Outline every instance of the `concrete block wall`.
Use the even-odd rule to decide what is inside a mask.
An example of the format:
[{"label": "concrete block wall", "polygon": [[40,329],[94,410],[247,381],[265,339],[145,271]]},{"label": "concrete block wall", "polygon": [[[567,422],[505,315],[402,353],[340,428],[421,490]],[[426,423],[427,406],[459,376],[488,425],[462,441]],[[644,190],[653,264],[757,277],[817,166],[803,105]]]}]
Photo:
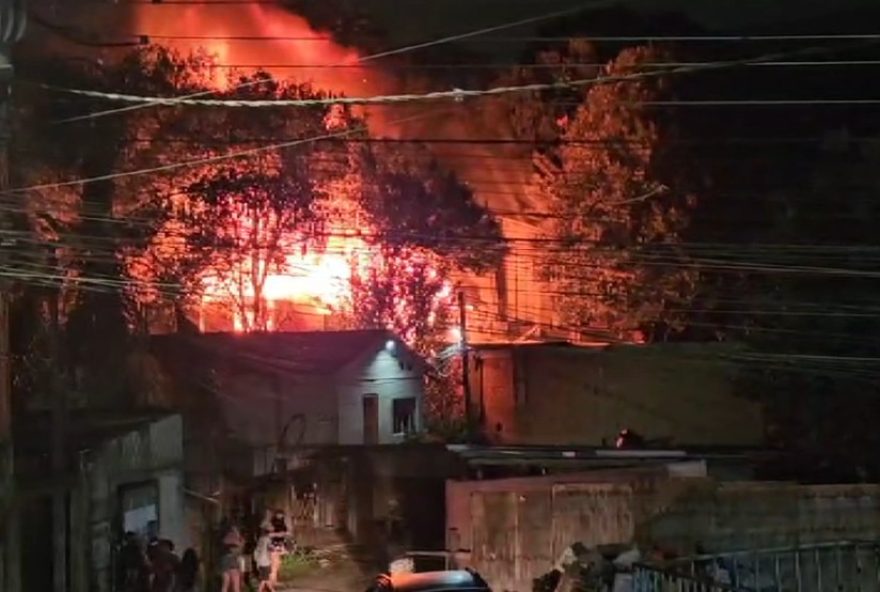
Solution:
[{"label": "concrete block wall", "polygon": [[[470,542],[469,555],[463,560],[485,576],[494,590],[529,592],[532,579],[548,571],[565,548],[578,540],[589,545],[638,543],[644,549],[656,544],[683,555],[693,554],[698,545],[711,552],[784,546],[838,540],[877,540],[880,536],[880,486],[806,486],[772,483],[718,483],[706,478],[681,479],[643,476],[628,481],[583,483],[555,483],[546,479],[529,484],[525,478],[505,490],[490,490],[475,482],[457,483],[451,503],[447,494],[447,507],[459,507],[452,515],[459,531],[468,530],[459,539]],[[469,507],[465,518],[460,506],[466,498]]]}]

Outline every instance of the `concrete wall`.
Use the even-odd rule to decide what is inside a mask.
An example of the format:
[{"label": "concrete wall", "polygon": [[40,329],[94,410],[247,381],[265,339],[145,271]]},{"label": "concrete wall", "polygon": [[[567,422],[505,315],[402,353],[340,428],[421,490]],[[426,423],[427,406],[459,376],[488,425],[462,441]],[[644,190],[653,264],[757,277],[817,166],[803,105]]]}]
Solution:
[{"label": "concrete wall", "polygon": [[222,377],[217,398],[222,408],[226,425],[232,436],[255,449],[277,445],[287,424],[287,444],[335,444],[338,418],[336,392],[333,382],[326,378],[295,375],[291,373],[276,373],[271,371],[251,372],[235,369],[228,372]]},{"label": "concrete wall", "polygon": [[392,428],[392,407],[394,399],[414,397],[417,401],[415,420],[417,431],[421,429],[421,419],[422,401],[424,391],[422,370],[413,359],[407,359],[407,354],[398,346],[394,353],[384,349],[351,366],[339,379],[338,387],[339,399],[339,444],[364,444],[363,396],[369,394],[375,394],[378,400],[379,434],[379,444],[389,444],[401,442],[406,438],[403,434],[395,434]]},{"label": "concrete wall", "polygon": [[395,398],[413,397],[417,399],[416,427],[421,428],[422,369],[401,345],[393,352],[382,349],[354,361],[335,375],[303,375],[290,372],[254,371],[246,372],[238,368],[229,370],[222,378],[218,398],[227,425],[232,435],[256,450],[271,451],[278,443],[280,435],[287,424],[286,444],[293,445],[363,444],[363,395],[376,393],[379,405],[379,444],[402,442],[402,435],[394,435],[392,428],[392,403]]},{"label": "concrete wall", "polygon": [[446,485],[446,500],[447,550],[473,549],[473,535],[472,498],[478,495],[516,492],[518,495],[551,490],[554,486],[568,484],[590,484],[629,483],[637,479],[658,479],[682,474],[706,476],[706,465],[701,462],[681,462],[668,465],[633,469],[619,469],[595,470],[578,473],[562,473],[536,477],[522,477],[473,481],[463,481],[447,480]]},{"label": "concrete wall", "polygon": [[[637,542],[644,549],[655,543],[681,554],[693,554],[697,543],[710,552],[771,547],[837,540],[876,540],[880,534],[880,486],[803,486],[773,483],[719,483],[703,478],[680,479],[658,475],[632,473],[602,482],[555,482],[551,480],[508,480],[507,487],[486,488],[478,482],[462,482],[447,490],[447,506],[451,509],[447,519],[455,522],[464,542],[470,541],[469,553],[461,556],[462,561],[474,567],[487,578],[494,590],[530,591],[532,579],[546,572],[567,546],[578,541],[593,545]],[[466,519],[460,508],[468,506]]]},{"label": "concrete wall", "polygon": [[601,445],[603,441],[611,443],[622,428],[630,428],[648,438],[670,438],[679,444],[698,445],[759,445],[763,440],[763,421],[760,406],[737,396],[731,369],[715,356],[728,346],[663,344],[648,346],[618,346],[607,348],[581,348],[553,346],[530,346],[482,350],[475,354],[482,360],[473,365],[472,386],[486,410],[486,429],[493,440],[507,444],[537,444]]},{"label": "concrete wall", "polygon": [[[183,442],[181,417],[174,415],[157,421],[137,430],[107,441],[83,457],[84,464],[80,483],[73,493],[71,503],[71,556],[72,580],[82,586],[89,580],[87,587],[76,590],[108,591],[111,582],[112,548],[120,539],[119,490],[122,486],[153,482],[158,490],[159,524],[160,537],[171,539],[181,550],[192,544],[186,523],[183,473]],[[85,578],[83,566],[88,565],[89,578]]]},{"label": "concrete wall", "polygon": [[303,479],[316,484],[317,526],[323,530],[329,528],[344,531],[351,541],[379,550],[386,541],[388,525],[396,521],[406,536],[409,548],[443,550],[445,522],[444,481],[452,475],[461,474],[463,468],[458,457],[441,445],[406,443],[401,445],[362,446],[323,450],[313,458],[308,469],[304,469]]}]

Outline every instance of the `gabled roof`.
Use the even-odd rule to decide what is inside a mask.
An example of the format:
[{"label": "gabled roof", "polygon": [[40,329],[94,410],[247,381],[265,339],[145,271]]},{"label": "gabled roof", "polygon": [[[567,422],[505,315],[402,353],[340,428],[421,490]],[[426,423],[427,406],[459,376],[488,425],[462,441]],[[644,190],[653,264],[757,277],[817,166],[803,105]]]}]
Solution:
[{"label": "gabled roof", "polygon": [[[408,349],[398,337],[386,330],[350,330],[344,331],[274,332],[179,334],[154,337],[156,345],[168,340],[173,340],[176,346],[185,346],[192,351],[216,361],[226,360],[263,367],[268,370],[275,369],[305,374],[332,374],[364,355],[379,351],[391,339],[397,347]],[[414,352],[409,352],[410,357],[417,357]],[[424,361],[418,358],[419,364]]]}]

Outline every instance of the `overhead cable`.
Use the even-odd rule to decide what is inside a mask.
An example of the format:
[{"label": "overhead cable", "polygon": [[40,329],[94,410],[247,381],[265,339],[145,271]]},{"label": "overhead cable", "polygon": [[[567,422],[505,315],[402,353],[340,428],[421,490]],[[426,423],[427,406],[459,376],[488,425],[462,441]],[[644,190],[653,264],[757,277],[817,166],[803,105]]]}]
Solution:
[{"label": "overhead cable", "polygon": [[[447,36],[421,43],[412,44],[389,50],[379,52],[358,58],[356,63],[364,63],[392,56],[450,43],[499,31],[571,15],[597,5],[597,0],[581,3],[571,8],[545,13],[539,15],[466,32]],[[125,107],[91,113],[86,115],[69,118],[56,123],[66,123],[107,116],[119,113],[155,106],[153,103],[129,105]],[[192,99],[218,93],[217,88],[182,96],[178,99]],[[227,90],[235,90],[256,85],[263,80],[252,80],[238,83]]]},{"label": "overhead cable", "polygon": [[[458,89],[418,94],[401,94],[366,97],[348,97],[309,99],[267,99],[257,100],[235,99],[205,99],[195,98],[191,95],[180,97],[154,97],[67,88],[44,84],[44,88],[54,91],[114,101],[160,106],[201,106],[245,108],[310,107],[325,105],[357,105],[390,104],[433,101],[450,99],[460,101],[469,98],[504,95],[509,94],[578,88],[596,85],[637,80],[644,78],[707,71],[761,63],[785,55],[824,52],[828,48],[809,48],[789,52],[743,59],[698,63],[670,67],[666,69],[611,76],[603,76],[566,81],[495,87],[487,89]],[[693,104],[699,105],[742,104],[746,105],[841,104],[873,104],[880,103],[879,99],[856,99],[826,100],[812,100],[684,101],[643,101],[638,104],[653,105]],[[245,84],[254,84],[253,80]]]}]

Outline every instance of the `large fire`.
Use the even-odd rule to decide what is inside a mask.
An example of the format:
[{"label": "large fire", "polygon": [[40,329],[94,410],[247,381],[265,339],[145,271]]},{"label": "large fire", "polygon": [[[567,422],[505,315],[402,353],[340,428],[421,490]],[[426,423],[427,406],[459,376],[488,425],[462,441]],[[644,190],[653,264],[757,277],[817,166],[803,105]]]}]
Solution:
[{"label": "large fire", "polygon": [[[285,250],[284,261],[274,272],[267,273],[259,297],[266,307],[266,319],[256,319],[253,302],[257,297],[254,283],[247,280],[251,270],[249,263],[241,263],[240,273],[222,276],[215,270],[207,270],[202,275],[203,294],[201,312],[211,303],[227,304],[231,301],[236,301],[231,308],[233,328],[237,331],[285,328],[285,315],[279,310],[282,303],[298,305],[313,315],[329,315],[343,310],[351,301],[351,283],[354,266],[369,252],[366,244],[356,237],[342,234],[330,238],[322,248],[309,250],[291,243]],[[205,328],[204,319],[200,318],[201,329]]]},{"label": "large fire", "polygon": [[222,82],[224,72],[234,69],[245,71],[259,69],[267,71],[277,78],[294,78],[301,81],[311,81],[317,88],[351,96],[359,96],[380,93],[386,86],[382,73],[366,65],[358,66],[359,55],[356,51],[336,44],[326,34],[313,30],[304,19],[278,6],[266,3],[216,4],[194,4],[190,6],[157,3],[135,6],[134,25],[138,34],[145,35],[156,43],[183,51],[205,50],[216,58]]},{"label": "large fire", "polygon": [[[154,42],[185,52],[203,50],[214,57],[219,69],[214,79],[221,88],[229,84],[227,75],[234,71],[246,73],[258,67],[280,79],[292,78],[313,83],[316,88],[350,96],[359,96],[379,93],[386,86],[379,71],[357,65],[359,56],[356,51],[339,46],[326,35],[312,29],[304,19],[277,6],[266,4],[207,4],[189,6],[153,4],[135,7],[134,23],[138,33],[150,37]],[[241,269],[238,274],[220,274],[213,270],[205,271],[202,278],[204,292],[203,306],[238,299],[238,306],[233,307],[233,327],[239,331],[254,328],[278,328],[281,323],[276,312],[282,303],[293,303],[308,308],[308,314],[327,315],[340,310],[351,300],[352,266],[368,258],[370,249],[352,228],[336,227],[321,248],[305,248],[295,239],[288,240],[284,262],[266,275],[259,298],[265,302],[269,317],[262,323],[251,317],[246,301],[255,299],[253,283],[241,279],[248,276],[253,269]]]}]

